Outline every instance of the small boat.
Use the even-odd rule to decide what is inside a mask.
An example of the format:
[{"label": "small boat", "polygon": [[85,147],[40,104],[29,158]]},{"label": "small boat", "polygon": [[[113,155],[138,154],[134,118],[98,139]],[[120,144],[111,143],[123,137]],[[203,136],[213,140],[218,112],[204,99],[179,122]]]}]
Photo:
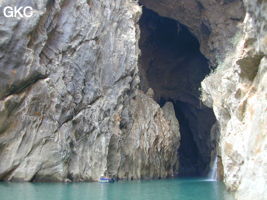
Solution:
[{"label": "small boat", "polygon": [[101,183],[113,183],[116,181],[112,178],[101,176],[98,182]]}]

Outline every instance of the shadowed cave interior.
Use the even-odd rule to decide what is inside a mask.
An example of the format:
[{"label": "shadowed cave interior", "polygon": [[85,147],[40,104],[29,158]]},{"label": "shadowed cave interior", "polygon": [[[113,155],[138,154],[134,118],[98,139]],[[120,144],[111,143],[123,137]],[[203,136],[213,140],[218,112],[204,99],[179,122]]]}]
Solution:
[{"label": "shadowed cave interior", "polygon": [[176,115],[180,125],[181,141],[181,146],[177,148],[179,159],[179,176],[206,176],[210,169],[210,165],[211,155],[215,148],[215,138],[209,133],[216,120],[214,115],[213,110],[203,105],[199,99],[200,95],[200,84],[206,75],[210,73],[208,61],[201,53],[199,49],[199,43],[195,36],[189,31],[187,27],[172,19],[160,16],[156,13],[144,7],[143,12],[139,22],[141,34],[140,35],[139,46],[141,50],[141,54],[139,60],[139,67],[141,79],[141,90],[146,91],[151,87],[154,91],[154,98],[162,107],[168,100],[174,104]]}]

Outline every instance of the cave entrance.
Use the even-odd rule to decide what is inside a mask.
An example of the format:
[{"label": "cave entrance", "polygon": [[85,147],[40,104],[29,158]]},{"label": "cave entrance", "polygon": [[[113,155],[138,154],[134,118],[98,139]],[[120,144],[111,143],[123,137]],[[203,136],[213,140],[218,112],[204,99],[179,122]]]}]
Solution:
[{"label": "cave entrance", "polygon": [[176,116],[180,124],[181,142],[179,149],[177,149],[180,163],[179,168],[179,176],[204,176],[208,174],[212,152],[214,149],[214,141],[211,137],[210,130],[215,122],[215,118],[212,110],[201,103],[200,98],[200,84],[206,75],[210,73],[208,61],[201,53],[199,49],[199,43],[195,36],[189,31],[187,27],[175,20],[161,16],[149,9],[143,7],[143,13],[139,21],[140,29],[140,35],[139,46],[141,50],[141,54],[139,60],[139,66],[141,81],[141,90],[146,91],[151,87],[154,91],[154,98],[162,107],[167,101],[171,101],[174,105]]}]

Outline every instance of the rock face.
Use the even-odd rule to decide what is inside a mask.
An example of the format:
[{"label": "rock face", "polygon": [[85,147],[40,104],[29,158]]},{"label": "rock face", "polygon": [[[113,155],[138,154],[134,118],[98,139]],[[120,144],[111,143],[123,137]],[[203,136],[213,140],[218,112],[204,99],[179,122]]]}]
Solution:
[{"label": "rock face", "polygon": [[[174,112],[187,107],[168,102],[161,108],[153,99],[166,95],[166,90],[150,90],[145,94],[139,90],[138,56],[140,52],[138,45],[139,35],[138,21],[142,10],[135,0],[38,0],[1,0],[0,6],[0,180],[29,181],[93,181],[98,179],[101,174],[105,173],[113,177],[130,179],[167,177],[176,174],[179,166],[177,151],[180,143],[179,125]],[[235,192],[237,200],[267,200],[267,94],[267,28],[267,0],[139,0],[143,5],[163,16],[177,20],[186,26],[199,40],[201,51],[214,67],[218,63],[217,69],[202,82],[202,98],[206,105],[213,108],[220,132],[218,151],[221,170],[225,184]],[[3,9],[6,5],[17,6],[32,6],[35,14],[30,18],[4,18]],[[211,138],[216,139],[217,125],[213,125]],[[191,99],[189,94],[186,99],[195,105],[198,95]],[[201,139],[198,135],[193,138],[202,144]],[[176,100],[182,101],[180,96],[172,97]],[[162,74],[174,75],[166,70]],[[190,127],[199,130],[201,126]],[[186,92],[182,86],[179,91]],[[164,83],[156,86],[165,87]],[[196,107],[189,111],[195,112]]]},{"label": "rock face", "polygon": [[147,96],[140,91],[138,91],[135,97],[131,99],[129,103],[122,112],[120,121],[118,122],[115,133],[111,138],[111,141],[109,145],[108,166],[108,171],[112,176],[127,177],[128,179],[139,178],[145,179],[150,178],[172,177],[178,173],[178,156],[176,151],[179,146],[180,135],[179,134],[179,125],[175,115],[173,104],[171,102],[167,102],[162,108],[151,98]]},{"label": "rock face", "polygon": [[267,41],[266,37],[267,5],[266,1],[233,0],[229,1],[219,0],[175,0],[141,0],[142,4],[155,11],[159,14],[174,19],[187,26],[192,33],[199,39],[201,46],[201,50],[206,57],[210,60],[212,65],[218,65],[217,69],[210,76],[206,78],[202,84],[202,98],[206,105],[212,107],[218,121],[220,135],[218,148],[219,162],[219,169],[228,188],[236,192],[235,197],[239,200],[249,200],[254,199],[267,200],[267,194],[266,169],[267,164],[266,143],[266,124],[266,107],[267,100],[266,92],[266,63]]},{"label": "rock face", "polygon": [[215,72],[204,80],[202,84],[203,92],[203,99],[207,105],[212,106],[220,125],[220,142],[219,149],[221,156],[225,182],[228,187],[236,192],[236,199],[241,200],[249,200],[253,199],[262,200],[267,200],[267,100],[267,28],[267,1],[244,1],[246,11],[246,15],[242,29],[235,42],[236,46],[229,53],[226,59],[220,64]]},{"label": "rock face", "polygon": [[[102,173],[113,175],[118,178],[164,177],[173,175],[176,171],[178,166],[176,153],[179,143],[178,127],[172,116],[165,116],[164,111],[151,99],[137,90],[139,81],[137,64],[138,56],[138,28],[137,23],[141,10],[134,1],[107,0],[47,0],[33,1],[27,0],[15,1],[5,0],[1,2],[0,30],[1,34],[0,45],[0,174],[0,180],[29,181],[64,181],[69,179],[75,181],[84,181],[97,180]],[[35,14],[30,18],[5,18],[2,11],[6,5],[17,6],[32,6]],[[172,109],[168,103],[168,110]]]}]

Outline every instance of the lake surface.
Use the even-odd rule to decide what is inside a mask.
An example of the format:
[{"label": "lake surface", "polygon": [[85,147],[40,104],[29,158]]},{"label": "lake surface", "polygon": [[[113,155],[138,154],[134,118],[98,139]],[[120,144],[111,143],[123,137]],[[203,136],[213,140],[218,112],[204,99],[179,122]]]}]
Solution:
[{"label": "lake surface", "polygon": [[224,185],[220,182],[211,181],[207,181],[203,179],[169,179],[165,180],[137,181],[120,182],[114,183],[3,183],[5,182],[0,183],[0,200],[233,200],[230,194],[226,192]]}]

